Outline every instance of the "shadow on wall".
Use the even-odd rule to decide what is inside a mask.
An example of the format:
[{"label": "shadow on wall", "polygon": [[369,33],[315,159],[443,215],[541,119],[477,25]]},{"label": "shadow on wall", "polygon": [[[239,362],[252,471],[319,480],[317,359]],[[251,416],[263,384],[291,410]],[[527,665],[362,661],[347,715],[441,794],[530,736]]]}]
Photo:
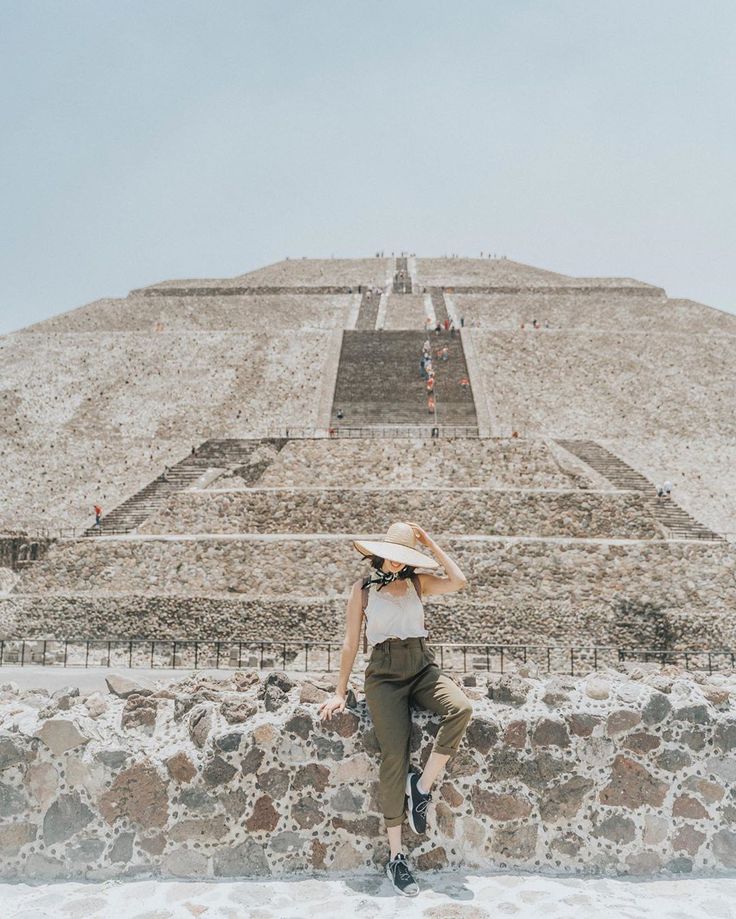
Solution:
[{"label": "shadow on wall", "polygon": [[646,642],[648,646],[660,650],[670,650],[674,648],[677,642],[681,637],[674,628],[664,606],[647,601],[640,601],[628,599],[621,599],[614,602],[613,607],[616,620],[622,627],[622,637],[626,638],[626,632],[630,631],[628,638],[631,647],[636,647],[642,643],[642,636],[646,636]]}]

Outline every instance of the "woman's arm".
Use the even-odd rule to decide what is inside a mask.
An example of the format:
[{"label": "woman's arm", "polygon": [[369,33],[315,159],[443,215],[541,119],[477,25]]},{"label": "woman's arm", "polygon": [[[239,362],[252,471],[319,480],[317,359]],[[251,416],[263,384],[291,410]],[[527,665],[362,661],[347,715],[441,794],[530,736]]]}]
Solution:
[{"label": "woman's arm", "polygon": [[341,656],[340,671],[336,688],[336,692],[346,694],[350,677],[359,646],[361,625],[363,616],[361,594],[361,583],[357,580],[353,585],[347,604],[346,617],[346,629]]},{"label": "woman's arm", "polygon": [[422,596],[445,594],[457,591],[464,588],[469,584],[467,579],[455,561],[439,547],[437,543],[416,523],[409,523],[415,530],[417,541],[431,550],[433,554],[446,570],[448,577],[440,577],[436,575],[424,573],[419,574],[420,582],[422,589]]},{"label": "woman's arm", "polygon": [[359,645],[361,624],[363,616],[361,592],[361,581],[356,581],[353,585],[348,601],[346,613],[346,630],[341,655],[340,670],[334,696],[319,705],[319,715],[321,719],[330,718],[335,711],[344,711],[348,684]]}]

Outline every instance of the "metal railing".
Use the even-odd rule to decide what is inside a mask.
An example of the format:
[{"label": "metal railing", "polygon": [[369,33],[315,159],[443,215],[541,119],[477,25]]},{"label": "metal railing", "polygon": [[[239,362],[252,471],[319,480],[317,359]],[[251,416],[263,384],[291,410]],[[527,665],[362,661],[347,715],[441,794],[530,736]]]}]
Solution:
[{"label": "metal railing", "polygon": [[[29,541],[44,540],[53,540],[77,538],[87,535],[95,536],[127,534],[131,532],[130,529],[105,526],[98,528],[93,525],[82,527],[69,527],[47,528],[36,530],[26,531],[22,534],[23,538]],[[23,561],[42,561],[42,557],[37,559],[28,559]]]},{"label": "metal railing", "polygon": [[[97,667],[164,669],[236,669],[247,668],[329,672],[340,667],[342,642],[315,641],[168,639],[57,639],[20,638],[0,640],[0,666]],[[541,672],[577,675],[627,662],[654,663],[662,667],[675,663],[689,670],[713,672],[736,669],[736,652],[728,649],[646,649],[591,645],[568,647],[540,645],[465,643],[427,643],[434,650],[439,667],[449,672],[475,672],[504,673],[520,664],[534,664]]]},{"label": "metal railing", "polygon": [[[439,435],[444,437],[457,436],[479,438],[477,425],[437,425],[431,422],[414,424],[412,423],[351,425],[338,423],[326,428],[302,427],[287,427],[269,430],[246,439],[322,439],[342,436],[365,437],[374,437],[431,436],[432,427],[439,428]],[[203,450],[202,456],[206,455]]]},{"label": "metal railing", "polygon": [[339,426],[330,429],[330,437],[336,438],[343,437],[398,437],[417,436],[429,438],[436,437],[452,437],[479,438],[478,425],[453,425],[428,423],[421,424],[376,425],[370,426]]}]

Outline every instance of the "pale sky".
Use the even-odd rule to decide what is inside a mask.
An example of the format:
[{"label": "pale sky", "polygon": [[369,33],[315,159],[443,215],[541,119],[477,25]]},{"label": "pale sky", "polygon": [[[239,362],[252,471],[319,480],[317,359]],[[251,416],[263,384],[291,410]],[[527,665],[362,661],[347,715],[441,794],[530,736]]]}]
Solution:
[{"label": "pale sky", "polygon": [[126,295],[130,289],[173,277],[229,277],[286,257],[370,257],[376,250],[477,256],[483,250],[572,275],[629,276],[665,287],[668,293],[736,312],[736,4],[731,0],[422,0],[365,3],[358,0],[176,0],[0,0],[0,334],[101,297]]}]

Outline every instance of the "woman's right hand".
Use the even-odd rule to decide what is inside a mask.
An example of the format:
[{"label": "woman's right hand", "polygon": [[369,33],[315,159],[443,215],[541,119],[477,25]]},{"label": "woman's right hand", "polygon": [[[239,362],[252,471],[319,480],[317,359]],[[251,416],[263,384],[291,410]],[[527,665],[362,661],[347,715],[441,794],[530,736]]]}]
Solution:
[{"label": "woman's right hand", "polygon": [[340,693],[336,691],[332,697],[321,704],[319,708],[319,718],[323,720],[331,718],[333,713],[337,711],[344,711],[346,704],[347,698],[346,694]]}]

